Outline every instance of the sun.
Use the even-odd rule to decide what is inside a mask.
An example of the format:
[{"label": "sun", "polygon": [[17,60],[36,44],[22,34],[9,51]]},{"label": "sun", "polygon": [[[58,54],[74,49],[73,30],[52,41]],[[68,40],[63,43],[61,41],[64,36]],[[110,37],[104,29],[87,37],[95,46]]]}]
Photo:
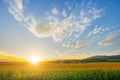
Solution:
[{"label": "sun", "polygon": [[40,62],[42,60],[40,58],[36,57],[32,57],[28,59],[28,61],[34,64],[36,64]]}]

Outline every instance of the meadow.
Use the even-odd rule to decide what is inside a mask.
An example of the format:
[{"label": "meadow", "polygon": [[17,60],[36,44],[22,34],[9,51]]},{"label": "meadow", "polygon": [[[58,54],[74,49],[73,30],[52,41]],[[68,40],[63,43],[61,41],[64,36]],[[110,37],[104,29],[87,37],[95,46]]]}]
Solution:
[{"label": "meadow", "polygon": [[41,63],[37,64],[23,63],[7,62],[9,63],[2,62],[4,63],[0,63],[0,80],[120,80],[120,62],[98,62],[82,63]]}]

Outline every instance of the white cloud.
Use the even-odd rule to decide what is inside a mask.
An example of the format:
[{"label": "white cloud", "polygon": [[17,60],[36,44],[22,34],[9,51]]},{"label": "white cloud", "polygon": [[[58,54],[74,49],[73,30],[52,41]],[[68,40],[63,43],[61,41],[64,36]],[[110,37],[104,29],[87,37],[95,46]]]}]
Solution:
[{"label": "white cloud", "polygon": [[98,28],[96,27],[93,32],[93,34],[96,34],[100,32],[101,29],[102,31],[101,27]]},{"label": "white cloud", "polygon": [[108,29],[110,28],[106,28],[102,26],[99,27],[97,24],[94,29],[92,30],[94,31],[89,32],[87,35],[88,37],[91,36],[98,34],[101,34],[107,31],[110,31]]},{"label": "white cloud", "polygon": [[[78,7],[77,6],[75,12],[73,9],[73,11],[69,13],[69,9],[68,11],[67,9],[66,12],[67,12],[70,14],[66,14],[64,10],[63,11],[62,13],[56,16],[52,15],[53,13],[50,15],[49,13],[48,17],[49,16],[48,22],[50,23],[57,24],[55,25],[56,29],[55,32],[53,34],[53,39],[56,41],[60,41],[65,40],[69,41],[70,37],[76,38],[75,39],[79,37],[81,33],[82,34],[86,29],[86,28],[90,26],[94,20],[95,20],[101,16],[101,8],[100,10],[95,8],[96,7],[90,8],[87,10],[84,8],[81,10],[80,11]],[[78,37],[74,37],[73,34],[73,32],[78,32],[79,34],[78,34],[79,36]],[[95,16],[99,16],[99,17],[95,17]],[[90,13],[93,12],[95,13]],[[69,35],[70,34],[72,35]]]},{"label": "white cloud", "polygon": [[59,12],[57,8],[54,8],[50,11],[54,14],[57,15]]},{"label": "white cloud", "polygon": [[62,45],[65,47],[71,48],[77,50],[81,50],[83,47],[84,49],[84,47],[88,41],[83,41],[79,42],[81,41],[78,41],[74,42],[67,42]]},{"label": "white cloud", "polygon": [[118,33],[119,34],[115,34],[111,36],[107,36],[105,40],[99,42],[98,44],[100,45],[107,46],[112,44],[116,42],[116,41],[120,41],[120,34]]},{"label": "white cloud", "polygon": [[23,6],[22,5],[22,0],[15,0],[18,8],[20,10],[22,10]]},{"label": "white cloud", "polygon": [[64,9],[62,12],[62,16],[67,17],[66,11]]},{"label": "white cloud", "polygon": [[35,34],[36,36],[41,37],[49,37],[53,34],[50,34],[53,32],[52,27],[48,27],[50,26],[45,23],[39,23],[38,21],[38,24],[35,20],[35,22],[33,22],[30,28],[29,28],[31,32]]},{"label": "white cloud", "polygon": [[75,49],[79,49],[83,48],[83,47],[85,44],[85,42],[76,42],[76,45],[74,47]]},{"label": "white cloud", "polygon": [[[26,13],[25,11],[23,3],[23,0],[10,0],[8,1],[10,5],[8,9],[10,13],[14,16],[15,19],[21,22],[34,34],[38,37],[42,38],[43,37],[52,37],[56,42],[61,41],[63,41],[63,44],[67,42],[80,42],[78,38],[79,38],[82,33],[84,33],[85,30],[97,19],[102,16],[101,15],[102,9],[97,9],[96,7],[88,6],[87,8],[82,6],[80,10],[79,5],[76,6],[76,5],[66,6],[66,9],[61,10],[56,8],[54,8],[51,10],[47,12],[50,13],[45,16],[46,21],[41,21],[32,16],[27,13],[27,15],[24,14]],[[74,48],[79,49],[82,45],[82,43],[75,43],[75,45],[70,45]],[[99,29],[97,29],[92,33],[95,34],[100,31],[99,30]],[[79,33],[75,36],[75,32]]]},{"label": "white cloud", "polygon": [[[58,55],[58,57],[68,59],[66,58],[72,59],[77,59],[75,58],[80,59],[81,59],[81,56],[79,54],[75,54],[74,51],[74,50],[60,51],[62,50],[55,50],[55,54],[56,52]],[[66,57],[66,56],[67,56],[68,57]]]},{"label": "white cloud", "polygon": [[24,17],[22,13],[23,9],[22,2],[22,0],[9,0],[9,3],[11,7],[8,8],[9,12],[13,15],[14,15],[14,18],[19,21],[22,21]]},{"label": "white cloud", "polygon": [[48,36],[52,35],[53,29],[52,31],[53,27],[50,27],[49,24],[43,23],[45,22],[40,22],[40,21],[36,19],[32,16],[28,14],[27,16],[24,15],[25,13],[24,7],[22,3],[23,3],[22,0],[10,0],[8,1],[10,5],[10,7],[8,9],[11,14],[13,15],[16,20],[22,22],[23,24],[24,25],[34,34],[39,37],[50,37]]}]

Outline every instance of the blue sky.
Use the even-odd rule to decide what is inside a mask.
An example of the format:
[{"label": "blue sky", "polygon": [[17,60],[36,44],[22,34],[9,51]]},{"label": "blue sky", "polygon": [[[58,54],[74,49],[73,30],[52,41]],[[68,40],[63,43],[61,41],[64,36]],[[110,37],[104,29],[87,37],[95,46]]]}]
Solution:
[{"label": "blue sky", "polygon": [[94,55],[111,55],[116,54],[114,55],[120,54],[120,14],[120,8],[119,10],[120,5],[120,1],[118,0],[99,0],[101,1],[95,0],[58,0],[5,0],[0,0],[0,53],[8,55],[12,55],[23,58],[27,58],[31,56],[39,56],[39,57],[44,59],[53,58],[82,58]]}]

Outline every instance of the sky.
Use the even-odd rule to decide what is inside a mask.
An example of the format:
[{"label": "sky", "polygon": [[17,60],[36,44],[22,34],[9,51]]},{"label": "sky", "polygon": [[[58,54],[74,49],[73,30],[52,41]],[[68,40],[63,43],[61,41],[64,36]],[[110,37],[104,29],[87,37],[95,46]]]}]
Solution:
[{"label": "sky", "polygon": [[58,58],[79,59],[95,55],[119,55],[120,53],[120,14],[120,8],[119,10],[120,4],[120,0],[0,0],[0,53],[6,55],[12,55],[18,57],[24,58],[26,59],[32,56],[37,56],[43,59]]}]

